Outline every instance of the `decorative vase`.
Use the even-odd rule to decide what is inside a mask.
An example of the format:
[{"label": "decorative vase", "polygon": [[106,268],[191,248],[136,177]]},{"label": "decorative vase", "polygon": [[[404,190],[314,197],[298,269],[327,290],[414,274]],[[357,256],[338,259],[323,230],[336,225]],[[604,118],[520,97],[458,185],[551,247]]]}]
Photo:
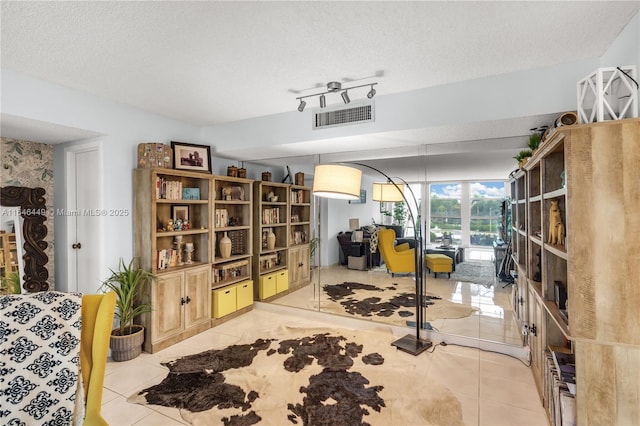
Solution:
[{"label": "decorative vase", "polygon": [[133,334],[123,335],[112,334],[115,332],[119,332],[119,328],[113,331],[110,337],[110,342],[111,356],[114,361],[127,361],[135,358],[141,354],[142,350],[142,346],[144,339],[144,328],[139,325],[135,325],[132,327],[136,330]]},{"label": "decorative vase", "polygon": [[222,239],[221,237],[219,244],[219,248],[220,256],[223,258],[228,258],[231,256],[232,244],[231,240],[228,236],[226,231]]},{"label": "decorative vase", "polygon": [[273,250],[275,248],[276,242],[276,235],[270,230],[267,236],[267,246],[269,250]]}]

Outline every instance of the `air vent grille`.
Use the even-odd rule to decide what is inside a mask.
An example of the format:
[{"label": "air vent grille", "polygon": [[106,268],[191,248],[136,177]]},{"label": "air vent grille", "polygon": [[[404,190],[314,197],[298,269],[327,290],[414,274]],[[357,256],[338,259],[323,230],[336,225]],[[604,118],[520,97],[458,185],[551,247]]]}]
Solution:
[{"label": "air vent grille", "polygon": [[313,129],[317,129],[330,127],[347,125],[374,121],[374,112],[373,103],[366,103],[366,104],[342,107],[327,111],[323,110],[316,110],[313,116],[314,118]]}]

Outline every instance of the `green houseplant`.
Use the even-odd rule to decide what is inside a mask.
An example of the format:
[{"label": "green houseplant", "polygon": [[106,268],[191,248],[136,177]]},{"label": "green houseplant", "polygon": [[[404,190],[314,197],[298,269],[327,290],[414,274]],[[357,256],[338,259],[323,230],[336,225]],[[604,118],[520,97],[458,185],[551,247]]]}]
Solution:
[{"label": "green houseplant", "polygon": [[112,330],[110,344],[113,361],[125,361],[137,357],[141,352],[144,339],[144,327],[134,323],[134,319],[140,315],[152,311],[151,305],[142,301],[142,291],[147,284],[156,277],[153,274],[135,265],[134,258],[127,265],[121,258],[117,270],[111,270],[111,276],[103,282],[103,287],[109,291],[113,291],[116,295],[116,308],[115,317],[119,319],[119,327]]},{"label": "green houseplant", "polygon": [[21,290],[20,276],[19,273],[14,271],[15,272],[10,272],[5,276],[0,278],[0,294],[20,294]]}]

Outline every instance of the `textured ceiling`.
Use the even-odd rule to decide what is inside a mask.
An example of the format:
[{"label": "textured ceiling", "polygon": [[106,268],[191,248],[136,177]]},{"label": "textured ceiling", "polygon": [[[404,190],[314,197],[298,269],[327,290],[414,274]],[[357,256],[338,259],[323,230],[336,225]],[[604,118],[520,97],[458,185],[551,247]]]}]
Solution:
[{"label": "textured ceiling", "polygon": [[211,2],[203,1],[149,2],[2,2],[2,67],[115,100],[197,125],[207,125],[296,110],[295,92],[336,80],[362,79],[382,73],[377,91],[381,95],[600,56],[638,9],[638,2],[581,2]]},{"label": "textured ceiling", "polygon": [[[7,69],[120,102],[198,126],[207,126],[296,110],[296,96],[314,93],[329,81],[336,80],[356,84],[377,81],[377,97],[482,77],[600,57],[639,9],[640,1],[481,2],[324,2],[102,1],[73,2],[69,1],[1,1],[1,66]],[[494,149],[492,158],[480,144],[460,145],[459,153],[442,153],[439,163],[443,169],[471,171],[470,164],[500,158],[503,166],[492,165],[493,173],[503,177],[512,165],[514,152],[526,139],[526,129],[550,122],[547,117],[537,116],[492,127],[499,130],[487,134],[482,122],[473,126],[420,129],[376,135],[293,144],[261,150],[220,153],[231,158],[258,159],[337,152],[344,158],[348,149],[359,151],[346,157],[375,160],[380,167],[397,167],[399,172],[408,172],[408,155],[381,165],[381,158],[397,156],[403,146],[411,153],[419,144],[486,140]],[[16,116],[7,121],[3,113],[3,134],[11,129],[13,137],[19,137],[22,123]],[[72,135],[63,128],[60,135],[50,137],[52,144]],[[469,146],[485,150],[482,158],[469,153]],[[38,134],[54,133],[46,122]],[[424,167],[418,164],[415,173],[420,174]],[[394,145],[393,155],[384,149]],[[29,128],[38,130],[37,122]]]}]

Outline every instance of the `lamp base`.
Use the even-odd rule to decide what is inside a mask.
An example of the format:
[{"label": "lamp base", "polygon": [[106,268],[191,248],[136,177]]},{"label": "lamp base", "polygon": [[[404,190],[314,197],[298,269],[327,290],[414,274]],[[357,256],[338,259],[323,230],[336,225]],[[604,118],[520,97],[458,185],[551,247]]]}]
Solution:
[{"label": "lamp base", "polygon": [[391,343],[392,346],[396,346],[398,349],[416,356],[423,352],[432,346],[432,342],[427,340],[419,339],[412,335],[407,335]]}]

